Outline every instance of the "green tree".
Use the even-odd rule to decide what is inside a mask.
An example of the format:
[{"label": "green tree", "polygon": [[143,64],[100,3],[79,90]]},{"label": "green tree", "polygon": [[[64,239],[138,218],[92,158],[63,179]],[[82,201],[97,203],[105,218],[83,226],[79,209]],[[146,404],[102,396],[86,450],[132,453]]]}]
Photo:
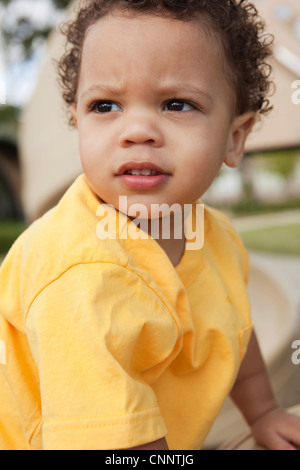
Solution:
[{"label": "green tree", "polygon": [[268,166],[271,171],[276,173],[282,176],[286,179],[289,179],[293,174],[295,170],[297,162],[300,156],[300,152],[298,148],[297,150],[289,150],[273,152],[268,153],[267,158],[268,156]]}]

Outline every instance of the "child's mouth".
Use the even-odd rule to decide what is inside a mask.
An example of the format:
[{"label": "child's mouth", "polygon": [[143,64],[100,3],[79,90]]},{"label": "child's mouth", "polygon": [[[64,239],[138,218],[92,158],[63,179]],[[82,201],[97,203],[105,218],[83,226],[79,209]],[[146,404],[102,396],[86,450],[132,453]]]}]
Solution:
[{"label": "child's mouth", "polygon": [[155,170],[147,169],[143,169],[141,170],[137,169],[133,169],[131,170],[126,170],[124,174],[126,175],[141,176],[148,176],[146,177],[152,176],[156,176],[160,174],[162,174],[161,173]]},{"label": "child's mouth", "polygon": [[117,175],[119,177],[123,184],[132,189],[136,189],[145,190],[152,189],[157,187],[166,181],[170,175],[164,171],[164,170],[149,162],[128,162],[119,169]]}]

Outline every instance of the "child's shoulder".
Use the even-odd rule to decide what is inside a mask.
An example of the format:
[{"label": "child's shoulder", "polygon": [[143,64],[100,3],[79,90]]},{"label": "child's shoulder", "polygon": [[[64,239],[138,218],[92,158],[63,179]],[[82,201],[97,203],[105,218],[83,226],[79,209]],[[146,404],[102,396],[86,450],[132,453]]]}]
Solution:
[{"label": "child's shoulder", "polygon": [[101,243],[96,234],[98,220],[97,215],[97,210],[99,206],[99,201],[93,192],[88,186],[84,175],[80,175],[69,188],[57,205],[31,224],[14,243],[2,265],[0,277],[15,277],[19,271],[24,279],[30,279],[30,285],[35,286],[35,290],[41,289],[48,283],[62,275],[74,266],[85,263],[107,261],[110,256],[117,263],[126,265],[127,260],[120,247],[115,246],[112,251],[107,243]]},{"label": "child's shoulder", "polygon": [[22,244],[23,256],[33,256],[37,262],[40,256],[45,259],[51,257],[56,258],[57,262],[61,259],[76,259],[80,252],[82,256],[82,245],[87,238],[89,234],[93,229],[92,225],[96,216],[96,199],[92,192],[87,186],[84,175],[80,175],[70,186],[56,206],[51,209],[30,225],[20,238]]},{"label": "child's shoulder", "polygon": [[205,205],[205,219],[206,229],[211,232],[212,231],[223,231],[235,239],[240,240],[240,237],[230,217],[223,212],[217,209],[210,206]]},{"label": "child's shoulder", "polygon": [[240,236],[231,219],[229,215],[220,210],[213,207],[205,204],[204,206],[205,222],[205,236],[227,236],[240,243]]}]

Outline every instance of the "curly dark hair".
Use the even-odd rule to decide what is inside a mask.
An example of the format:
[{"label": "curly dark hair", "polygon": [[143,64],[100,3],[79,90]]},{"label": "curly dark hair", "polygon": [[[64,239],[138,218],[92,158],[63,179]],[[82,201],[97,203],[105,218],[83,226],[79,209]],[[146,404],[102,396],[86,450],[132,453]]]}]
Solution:
[{"label": "curly dark hair", "polygon": [[[218,35],[225,54],[229,79],[234,88],[236,95],[236,115],[252,110],[263,115],[273,109],[268,98],[273,83],[270,77],[272,70],[271,66],[266,61],[272,54],[273,35],[265,33],[265,23],[259,16],[255,6],[247,0],[82,0],[79,4],[75,20],[61,24],[60,30],[66,37],[67,41],[66,50],[58,64],[59,81],[63,92],[63,98],[67,106],[76,103],[76,99],[83,44],[88,29],[100,19],[115,9],[119,9],[123,12],[131,14],[140,13],[149,13],[184,21],[189,21],[200,18],[211,31]],[[70,115],[70,125],[74,124]]]}]

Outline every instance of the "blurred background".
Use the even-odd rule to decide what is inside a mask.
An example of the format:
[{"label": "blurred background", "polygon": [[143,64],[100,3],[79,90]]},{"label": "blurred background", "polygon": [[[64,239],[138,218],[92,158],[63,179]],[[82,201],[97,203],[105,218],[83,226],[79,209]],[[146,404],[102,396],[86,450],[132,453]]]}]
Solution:
[{"label": "blurred background", "polygon": [[[247,146],[246,156],[240,168],[235,170],[224,167],[212,186],[203,198],[204,202],[220,208],[231,216],[250,254],[251,268],[249,291],[252,304],[254,322],[276,395],[282,406],[287,407],[300,402],[300,366],[292,363],[292,342],[300,337],[300,5],[299,0],[253,0],[267,24],[267,31],[275,35],[273,66],[273,79],[277,87],[271,99],[274,109],[270,115],[257,124]],[[60,57],[65,45],[57,31],[58,23],[70,17],[77,0],[0,0],[0,265],[14,240],[31,223],[56,204],[64,192],[82,171],[78,153],[76,132],[69,129],[63,105],[56,80],[55,60]],[[247,429],[238,413],[228,399],[206,443],[206,448],[216,448],[223,440]]]}]

